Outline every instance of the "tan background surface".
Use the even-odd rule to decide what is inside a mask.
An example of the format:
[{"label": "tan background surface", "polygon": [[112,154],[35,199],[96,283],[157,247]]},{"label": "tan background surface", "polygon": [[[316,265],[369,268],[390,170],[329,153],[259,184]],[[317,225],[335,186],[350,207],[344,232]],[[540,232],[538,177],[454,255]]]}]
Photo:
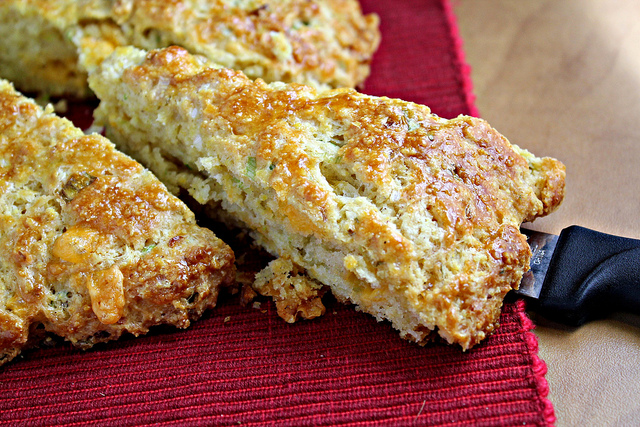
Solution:
[{"label": "tan background surface", "polygon": [[[533,224],[533,228],[558,234],[566,226],[577,224],[614,234],[640,239],[640,0],[453,0],[467,61],[471,66],[476,103],[481,115],[513,142],[537,154],[557,157],[567,165],[566,200],[557,212]],[[555,327],[537,318],[540,355],[547,364],[550,399],[554,404],[558,426],[640,426],[640,317],[628,315],[591,323],[576,330]]]}]

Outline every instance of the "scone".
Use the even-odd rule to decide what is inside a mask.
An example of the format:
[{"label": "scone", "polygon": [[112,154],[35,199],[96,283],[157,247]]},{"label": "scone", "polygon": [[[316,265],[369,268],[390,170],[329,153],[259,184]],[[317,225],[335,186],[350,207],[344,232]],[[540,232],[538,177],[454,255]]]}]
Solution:
[{"label": "scone", "polygon": [[132,45],[147,49],[178,45],[230,68],[240,69],[250,77],[273,81],[297,82],[325,87],[356,87],[369,75],[369,64],[379,42],[378,17],[372,14],[364,16],[357,0],[282,0],[278,1],[256,0],[180,0],[5,0],[0,3],[0,37],[3,46],[0,50],[0,76],[10,80],[22,91],[44,92],[51,95],[87,96],[86,71],[96,65],[117,46]]},{"label": "scone", "polygon": [[233,285],[235,272],[233,251],[209,230],[196,225],[193,213],[178,199],[169,193],[156,177],[134,160],[116,150],[111,142],[97,134],[86,136],[68,121],[54,115],[50,106],[44,110],[15,91],[7,81],[0,80],[0,364],[10,361],[25,347],[37,343],[45,333],[56,334],[85,349],[96,343],[116,339],[124,333],[145,334],[152,325],[168,324],[183,328],[215,304],[221,287]]},{"label": "scone", "polygon": [[565,166],[553,158],[539,158],[509,142],[483,120],[464,116],[449,120],[431,114],[427,107],[390,98],[367,96],[350,89],[319,91],[307,86],[252,81],[238,71],[220,67],[177,47],[148,52],[133,48],[120,48],[90,75],[90,85],[101,101],[94,115],[115,143],[147,165],[174,191],[185,189],[193,199],[215,212],[225,212],[224,219],[250,229],[256,241],[274,255],[305,269],[311,279],[329,288],[340,301],[348,301],[380,320],[386,319],[406,338],[422,344],[436,334],[467,349],[481,341],[495,328],[505,294],[517,286],[530,260],[530,249],[518,226],[550,212],[560,204],[564,193]]}]

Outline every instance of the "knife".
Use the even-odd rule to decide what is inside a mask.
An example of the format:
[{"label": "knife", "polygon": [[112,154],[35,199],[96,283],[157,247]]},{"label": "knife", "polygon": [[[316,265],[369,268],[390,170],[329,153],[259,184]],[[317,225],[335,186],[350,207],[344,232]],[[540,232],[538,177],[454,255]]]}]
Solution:
[{"label": "knife", "polygon": [[572,226],[562,230],[559,236],[526,229],[520,229],[527,237],[532,253],[529,271],[523,276],[519,289],[514,292],[532,299],[528,306],[546,319],[571,326],[579,326],[588,321],[605,317],[611,313],[625,312],[640,315],[640,240],[611,235],[578,226]]}]

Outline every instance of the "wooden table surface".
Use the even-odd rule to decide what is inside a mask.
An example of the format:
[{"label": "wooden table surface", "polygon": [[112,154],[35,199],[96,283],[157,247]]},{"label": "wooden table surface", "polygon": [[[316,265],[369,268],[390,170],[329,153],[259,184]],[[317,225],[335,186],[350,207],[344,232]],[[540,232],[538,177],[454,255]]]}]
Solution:
[{"label": "wooden table surface", "polygon": [[[557,234],[568,225],[577,224],[605,232],[640,239],[640,0],[452,0],[465,50],[466,60],[471,67],[476,104],[481,115],[512,142],[535,153],[558,158],[567,166],[566,198],[560,209],[548,217],[533,223],[532,228]],[[640,426],[640,316],[618,315],[606,320],[593,322],[577,329],[560,328],[536,318],[540,357],[547,363],[550,399],[554,405],[558,426]]]}]

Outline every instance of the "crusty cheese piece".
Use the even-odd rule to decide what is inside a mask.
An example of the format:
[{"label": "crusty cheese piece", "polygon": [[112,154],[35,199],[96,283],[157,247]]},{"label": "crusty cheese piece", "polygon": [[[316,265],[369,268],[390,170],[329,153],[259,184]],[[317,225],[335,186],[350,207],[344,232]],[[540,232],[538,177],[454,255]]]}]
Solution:
[{"label": "crusty cheese piece", "polygon": [[119,49],[90,76],[90,85],[101,101],[95,115],[116,143],[150,167],[174,191],[185,188],[193,199],[217,212],[226,212],[224,219],[251,229],[255,240],[271,253],[305,269],[311,278],[329,287],[338,300],[353,302],[361,310],[391,322],[404,338],[424,343],[436,334],[467,349],[481,341],[495,328],[505,294],[517,286],[530,261],[530,249],[518,226],[553,211],[563,199],[565,170],[558,160],[538,157],[514,145],[481,119],[463,116],[449,120],[433,115],[427,107],[395,99],[363,95],[351,89],[317,91],[311,87],[250,80],[240,72],[222,68],[176,47],[146,53],[134,48]]},{"label": "crusty cheese piece", "polygon": [[69,94],[82,97],[89,94],[86,82],[86,70],[95,66],[117,46],[132,45],[147,49],[176,45],[206,56],[227,67],[243,70],[249,77],[273,81],[297,82],[325,87],[356,87],[369,75],[369,64],[379,42],[378,17],[372,14],[364,16],[357,0],[282,0],[276,1],[256,0],[4,0],[0,4],[0,76],[10,80],[22,91],[41,91],[53,95]]},{"label": "crusty cheese piece", "polygon": [[293,323],[299,318],[310,319],[321,316],[325,313],[325,308],[321,300],[324,290],[322,285],[309,278],[300,267],[294,265],[288,258],[277,258],[256,274],[251,287],[263,296],[273,297],[278,315],[288,323]]},{"label": "crusty cheese piece", "polygon": [[234,284],[234,256],[231,250],[209,230],[197,226],[192,212],[141,165],[115,149],[107,139],[96,134],[86,136],[69,121],[53,115],[51,107],[43,109],[15,91],[8,82],[0,80],[0,364],[8,361],[39,337],[35,332],[43,330],[56,334],[83,348],[105,341],[116,339],[124,333],[143,334],[153,325],[168,324],[183,328],[209,308],[215,306],[220,287]]}]

